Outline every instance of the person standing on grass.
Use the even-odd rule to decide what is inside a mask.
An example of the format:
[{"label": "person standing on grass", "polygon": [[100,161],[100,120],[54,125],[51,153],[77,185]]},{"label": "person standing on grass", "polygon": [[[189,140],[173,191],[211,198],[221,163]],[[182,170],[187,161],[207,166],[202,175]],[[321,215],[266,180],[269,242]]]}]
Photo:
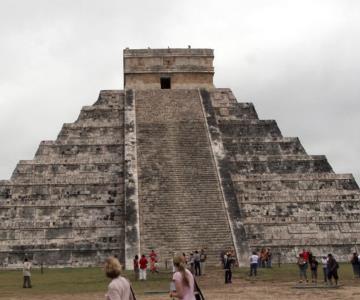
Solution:
[{"label": "person standing on grass", "polygon": [[151,253],[149,254],[150,260],[150,269],[151,273],[156,273],[154,272],[158,273],[157,266],[157,255],[154,250],[151,250]]},{"label": "person standing on grass", "polygon": [[355,252],[352,257],[350,261],[352,265],[354,278],[359,277],[360,273],[359,270],[360,272],[359,268],[360,264],[359,263],[358,254]]},{"label": "person standing on grass", "polygon": [[200,255],[198,251],[196,250],[193,257],[194,258],[194,262],[195,276],[201,276],[201,272],[200,259]]},{"label": "person standing on grass", "polygon": [[272,266],[272,255],[271,250],[269,247],[267,250],[267,257],[266,266],[267,268],[271,268]]},{"label": "person standing on grass", "polygon": [[325,256],[323,256],[321,260],[323,272],[324,279],[324,283],[327,283],[327,257]]},{"label": "person standing on grass", "polygon": [[110,257],[106,259],[104,269],[106,276],[112,280],[108,286],[108,290],[105,296],[107,300],[133,300],[134,298],[131,289],[130,284],[127,279],[121,276],[121,266],[118,260],[114,257]]},{"label": "person standing on grass", "polygon": [[310,252],[304,248],[302,254],[303,258],[306,262],[307,263],[308,263],[310,254]]},{"label": "person standing on grass", "polygon": [[24,259],[23,270],[23,288],[32,288],[31,281],[31,262],[29,262],[27,258]]},{"label": "person standing on grass", "polygon": [[231,252],[227,252],[226,256],[224,257],[225,261],[225,266],[224,264],[225,272],[225,284],[231,284],[232,282],[232,268],[235,262],[235,259],[232,257]]},{"label": "person standing on grass", "polygon": [[328,279],[331,286],[332,284],[332,279],[333,277],[335,281],[335,285],[339,284],[338,283],[338,274],[337,269],[338,271],[339,266],[337,262],[333,256],[332,254],[328,254],[328,264],[327,262]]},{"label": "person standing on grass", "polygon": [[140,269],[139,276],[140,274],[139,279],[142,280],[146,280],[147,274],[146,275],[147,269],[148,261],[145,256],[144,254],[143,254],[139,262]]},{"label": "person standing on grass", "polygon": [[139,280],[139,259],[138,255],[135,255],[135,257],[133,261],[133,265],[135,277],[135,281]]},{"label": "person standing on grass", "polygon": [[256,253],[255,250],[250,257],[250,276],[255,276],[256,278],[257,274],[257,270],[259,257]]},{"label": "person standing on grass", "polygon": [[200,256],[200,267],[201,275],[205,275],[205,269],[207,256],[204,249],[201,249]]},{"label": "person standing on grass", "polygon": [[266,250],[265,248],[262,248],[260,254],[259,259],[260,265],[259,263],[259,268],[262,267],[260,268],[265,268],[265,264],[267,255]]},{"label": "person standing on grass", "polygon": [[306,282],[308,282],[307,275],[307,271],[306,273],[307,267],[307,263],[305,259],[304,258],[303,253],[300,253],[298,259],[297,263],[299,268],[299,276],[300,278],[299,283],[301,283],[303,282],[303,278]]},{"label": "person standing on grass", "polygon": [[312,255],[311,257],[311,261],[309,262],[310,264],[311,273],[312,283],[317,283],[317,277],[318,261],[317,262],[316,257]]},{"label": "person standing on grass", "polygon": [[194,293],[195,280],[191,272],[187,269],[185,264],[183,261],[183,257],[179,256],[175,256],[173,259],[173,263],[175,267],[176,271],[173,275],[172,281],[173,279],[174,290],[170,291],[169,296],[173,298],[177,298],[181,300],[196,300]]},{"label": "person standing on grass", "polygon": [[195,274],[194,265],[194,255],[192,251],[190,254],[189,260],[190,266],[190,270],[193,275]]}]

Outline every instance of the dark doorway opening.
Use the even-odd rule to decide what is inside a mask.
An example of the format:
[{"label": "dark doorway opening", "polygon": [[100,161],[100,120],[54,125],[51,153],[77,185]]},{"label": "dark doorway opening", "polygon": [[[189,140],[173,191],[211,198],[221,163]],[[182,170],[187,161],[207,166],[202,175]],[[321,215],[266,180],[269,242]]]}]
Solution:
[{"label": "dark doorway opening", "polygon": [[161,77],[160,79],[161,89],[171,89],[171,78],[167,77]]}]

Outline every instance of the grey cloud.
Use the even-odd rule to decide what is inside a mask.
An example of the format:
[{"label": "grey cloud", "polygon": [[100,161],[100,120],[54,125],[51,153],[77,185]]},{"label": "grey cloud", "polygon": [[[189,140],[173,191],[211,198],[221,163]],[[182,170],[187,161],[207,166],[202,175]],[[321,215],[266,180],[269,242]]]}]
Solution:
[{"label": "grey cloud", "polygon": [[266,119],[276,119],[284,135],[299,137],[310,154],[326,154],[336,172],[353,172],[360,180],[360,141],[358,137],[359,116],[360,40],[360,3],[356,1],[307,0],[297,1],[204,1],[171,1],[165,0],[139,1],[34,0],[30,1],[4,0],[0,4],[0,164],[0,179],[8,179],[18,160],[32,158],[40,141],[46,139],[55,139],[63,123],[75,121],[82,105],[91,105],[96,99],[100,89],[122,89],[122,49],[126,47],[136,48],[153,47],[209,47],[215,49],[215,86],[232,88],[239,101],[253,101],[260,117]]}]

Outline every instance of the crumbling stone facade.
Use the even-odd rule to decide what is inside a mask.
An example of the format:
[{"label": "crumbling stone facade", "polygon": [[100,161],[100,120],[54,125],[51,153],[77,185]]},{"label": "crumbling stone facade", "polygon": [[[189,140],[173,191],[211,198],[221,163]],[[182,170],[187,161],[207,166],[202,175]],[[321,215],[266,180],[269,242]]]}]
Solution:
[{"label": "crumbling stone facade", "polygon": [[133,255],[140,253],[147,253],[153,248],[158,251],[163,263],[175,252],[188,252],[202,248],[207,248],[210,263],[217,263],[220,250],[234,248],[240,261],[245,264],[250,250],[265,247],[271,248],[274,254],[281,253],[283,261],[293,261],[296,254],[304,247],[309,248],[318,256],[332,251],[338,259],[345,260],[360,241],[360,215],[359,188],[351,174],[335,174],[324,156],[308,155],[298,139],[283,137],[275,121],[259,119],[252,103],[238,103],[230,90],[215,88],[213,84],[213,51],[209,49],[154,49],[124,50],[124,91],[102,91],[94,105],[84,107],[75,123],[64,125],[56,141],[42,141],[32,161],[19,161],[10,180],[0,182],[0,262],[10,267],[18,266],[26,255],[37,264],[71,266],[100,264],[109,254],[115,254],[130,269]]}]

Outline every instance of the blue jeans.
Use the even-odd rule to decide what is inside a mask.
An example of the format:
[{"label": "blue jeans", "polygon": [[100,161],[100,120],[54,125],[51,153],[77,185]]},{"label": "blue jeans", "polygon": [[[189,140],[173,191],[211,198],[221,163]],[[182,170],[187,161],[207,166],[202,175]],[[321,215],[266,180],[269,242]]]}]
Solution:
[{"label": "blue jeans", "polygon": [[304,278],[307,282],[307,264],[306,264],[299,266],[299,275],[301,281]]},{"label": "blue jeans", "polygon": [[327,267],[323,267],[324,282],[327,282]]},{"label": "blue jeans", "polygon": [[257,263],[253,263],[251,264],[250,265],[250,276],[257,276],[257,269],[258,265]]}]

